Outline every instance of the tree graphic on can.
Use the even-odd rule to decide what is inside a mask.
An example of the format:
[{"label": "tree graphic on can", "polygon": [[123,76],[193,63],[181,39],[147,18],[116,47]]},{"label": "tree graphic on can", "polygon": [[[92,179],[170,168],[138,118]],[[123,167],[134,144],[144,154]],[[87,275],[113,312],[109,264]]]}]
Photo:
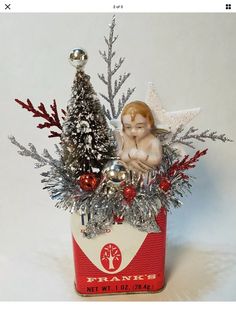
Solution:
[{"label": "tree graphic on can", "polygon": [[112,272],[117,270],[120,266],[122,259],[121,251],[120,250],[116,244],[112,243],[109,243],[104,246],[103,247],[100,254],[100,258],[102,266],[108,271]]}]

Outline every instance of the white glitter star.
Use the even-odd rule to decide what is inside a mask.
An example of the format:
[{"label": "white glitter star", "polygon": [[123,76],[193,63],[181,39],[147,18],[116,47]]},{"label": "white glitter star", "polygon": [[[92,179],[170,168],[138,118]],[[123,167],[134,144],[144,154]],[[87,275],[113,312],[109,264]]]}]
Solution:
[{"label": "white glitter star", "polygon": [[164,109],[163,108],[162,104],[154,86],[153,83],[148,83],[148,88],[147,93],[146,102],[152,111],[154,118],[156,127],[161,129],[165,129],[171,131],[169,132],[174,133],[180,125],[184,126],[188,123],[199,114],[200,110],[200,108],[196,108],[176,111],[169,112]]}]

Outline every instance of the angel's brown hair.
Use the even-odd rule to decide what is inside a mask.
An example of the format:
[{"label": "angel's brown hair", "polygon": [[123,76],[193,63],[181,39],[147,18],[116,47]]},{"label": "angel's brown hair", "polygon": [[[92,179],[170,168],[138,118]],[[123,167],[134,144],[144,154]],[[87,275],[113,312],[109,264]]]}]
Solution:
[{"label": "angel's brown hair", "polygon": [[150,124],[152,129],[156,128],[155,127],[154,120],[151,110],[147,104],[141,101],[134,101],[126,105],[125,106],[122,111],[121,117],[121,121],[123,125],[123,121],[122,120],[124,115],[130,115],[131,117],[131,121],[134,121],[136,115],[139,114],[146,118]]}]

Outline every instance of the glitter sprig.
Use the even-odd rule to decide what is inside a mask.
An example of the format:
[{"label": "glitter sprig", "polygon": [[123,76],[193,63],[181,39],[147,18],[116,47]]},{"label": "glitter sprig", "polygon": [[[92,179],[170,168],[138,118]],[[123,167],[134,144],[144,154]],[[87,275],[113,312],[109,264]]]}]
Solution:
[{"label": "glitter sprig", "polygon": [[28,144],[29,148],[30,149],[28,149],[17,141],[14,136],[9,136],[9,141],[10,139],[11,143],[18,147],[20,150],[17,152],[22,156],[31,157],[31,158],[36,160],[37,161],[36,168],[39,168],[44,166],[48,164],[49,163],[47,159],[40,155],[37,151],[34,145],[31,143]]},{"label": "glitter sprig", "polygon": [[[37,109],[33,106],[32,102],[28,99],[27,99],[26,103],[18,99],[14,100],[24,109],[28,110],[28,111],[33,113],[33,117],[39,117],[44,119],[48,122],[41,123],[36,126],[41,129],[54,127],[58,128],[62,131],[62,125],[59,118],[58,114],[57,105],[55,100],[53,100],[53,104],[50,107],[52,111],[49,115],[43,103],[40,103],[40,104]],[[50,135],[47,137],[59,137],[61,136],[61,132],[59,133],[55,131],[50,131]],[[64,120],[66,114],[65,110],[61,109],[62,115],[62,120]]]},{"label": "glitter sprig", "polygon": [[125,58],[119,58],[118,64],[116,62],[112,68],[112,59],[115,55],[115,51],[113,51],[113,45],[119,36],[114,36],[115,20],[115,16],[112,17],[112,22],[109,26],[110,30],[109,35],[109,39],[104,37],[107,47],[107,51],[99,52],[103,59],[107,65],[107,77],[103,74],[98,74],[99,79],[107,86],[108,94],[107,96],[101,93],[100,92],[101,97],[107,101],[110,106],[110,110],[103,105],[103,109],[104,113],[109,120],[116,119],[118,118],[122,110],[124,105],[128,100],[136,88],[128,88],[127,92],[122,94],[121,98],[119,98],[117,106],[115,104],[115,98],[123,85],[126,81],[130,75],[130,73],[124,73],[123,75],[119,75],[119,78],[114,80],[114,86],[112,83],[113,76],[114,76],[124,62]]},{"label": "glitter sprig", "polygon": [[192,141],[196,140],[201,142],[205,142],[208,138],[209,139],[213,141],[219,140],[223,142],[233,142],[231,139],[227,138],[225,134],[219,134],[218,135],[216,131],[211,131],[208,129],[198,134],[198,132],[197,134],[198,128],[193,127],[193,126],[188,129],[184,134],[180,134],[184,131],[184,128],[183,125],[179,126],[175,133],[173,135],[168,144],[170,145],[175,144],[181,144],[185,145],[194,149],[196,147],[192,144],[195,143]]}]

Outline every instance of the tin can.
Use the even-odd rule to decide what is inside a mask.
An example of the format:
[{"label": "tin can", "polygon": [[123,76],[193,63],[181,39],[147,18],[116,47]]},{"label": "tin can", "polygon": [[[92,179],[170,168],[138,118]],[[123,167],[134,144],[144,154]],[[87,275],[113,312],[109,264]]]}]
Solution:
[{"label": "tin can", "polygon": [[107,229],[107,232],[92,239],[88,239],[83,236],[83,231],[85,227],[85,218],[76,213],[72,214],[72,232],[75,272],[75,288],[80,294],[85,296],[107,294],[132,293],[138,293],[157,292],[164,288],[165,280],[165,261],[166,239],[166,212],[163,207],[157,217],[157,222],[161,230],[159,233],[148,233],[140,231],[126,223],[115,223],[111,229]]}]

